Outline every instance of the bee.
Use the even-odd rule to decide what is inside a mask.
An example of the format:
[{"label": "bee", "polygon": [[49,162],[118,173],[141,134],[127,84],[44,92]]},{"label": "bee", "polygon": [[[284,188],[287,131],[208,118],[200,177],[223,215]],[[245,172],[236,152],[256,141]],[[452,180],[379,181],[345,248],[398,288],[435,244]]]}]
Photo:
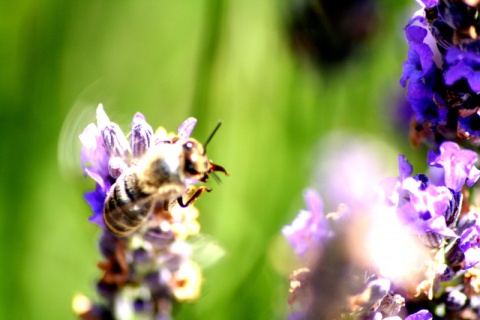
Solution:
[{"label": "bee", "polygon": [[221,124],[220,121],[204,145],[192,138],[185,139],[175,138],[170,141],[163,141],[148,149],[140,159],[117,178],[106,198],[103,213],[104,222],[110,232],[117,236],[123,237],[131,234],[140,228],[148,219],[152,211],[160,205],[166,212],[172,201],[177,201],[181,207],[186,207],[192,203],[205,191],[211,191],[205,187],[199,187],[185,203],[183,197],[187,192],[187,185],[196,181],[206,182],[210,174],[218,171],[228,175],[225,169],[209,160],[206,154],[206,146]]}]

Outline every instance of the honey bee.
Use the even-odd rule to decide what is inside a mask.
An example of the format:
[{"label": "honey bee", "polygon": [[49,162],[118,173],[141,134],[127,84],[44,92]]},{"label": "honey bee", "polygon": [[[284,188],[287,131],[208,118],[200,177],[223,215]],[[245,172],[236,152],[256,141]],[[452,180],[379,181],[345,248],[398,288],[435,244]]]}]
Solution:
[{"label": "honey bee", "polygon": [[119,176],[111,188],[105,202],[103,213],[104,222],[110,232],[117,236],[128,236],[141,227],[148,219],[153,209],[160,205],[167,210],[172,201],[177,201],[180,206],[185,207],[189,205],[205,191],[211,191],[205,187],[199,187],[185,203],[183,197],[187,192],[188,180],[206,182],[210,173],[217,171],[228,174],[224,168],[211,162],[206,155],[206,146],[220,125],[219,123],[204,145],[192,138],[185,139],[175,138],[170,141],[160,142],[148,149],[138,161]]}]

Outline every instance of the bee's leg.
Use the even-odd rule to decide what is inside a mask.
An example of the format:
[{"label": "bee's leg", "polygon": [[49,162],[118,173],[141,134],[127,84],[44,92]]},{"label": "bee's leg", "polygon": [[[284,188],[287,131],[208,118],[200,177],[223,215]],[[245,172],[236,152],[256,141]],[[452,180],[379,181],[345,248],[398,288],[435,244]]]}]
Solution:
[{"label": "bee's leg", "polygon": [[206,187],[202,186],[198,188],[197,188],[191,197],[187,201],[186,203],[183,203],[183,198],[181,197],[180,196],[177,200],[179,205],[183,208],[187,207],[195,202],[200,195],[204,192],[209,192],[212,190]]}]

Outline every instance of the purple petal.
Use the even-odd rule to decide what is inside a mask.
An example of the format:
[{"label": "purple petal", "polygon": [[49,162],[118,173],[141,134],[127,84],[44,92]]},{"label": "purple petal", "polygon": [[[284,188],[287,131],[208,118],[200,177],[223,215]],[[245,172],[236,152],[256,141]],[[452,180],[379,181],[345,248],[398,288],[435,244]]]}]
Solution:
[{"label": "purple petal", "polygon": [[398,206],[399,202],[399,188],[401,185],[399,181],[399,179],[391,177],[392,178],[387,178],[383,179],[380,183],[381,190],[383,191],[383,195],[385,199],[389,205]]},{"label": "purple petal", "polygon": [[86,201],[90,206],[92,210],[93,214],[88,220],[93,223],[98,225],[104,229],[106,229],[103,219],[103,209],[107,193],[106,189],[102,188],[98,183],[95,190],[85,193],[84,197]]},{"label": "purple petal", "polygon": [[455,47],[451,47],[447,52],[445,56],[445,60],[448,66],[447,70],[445,73],[445,83],[448,85],[452,85],[457,81],[463,78],[467,80],[472,90],[476,92],[480,92],[480,56],[473,52],[463,51]]},{"label": "purple petal", "polygon": [[434,64],[433,57],[433,53],[431,49],[428,45],[424,43],[424,39],[425,39],[428,33],[427,26],[410,25],[405,28],[405,33],[406,37],[411,49],[415,51],[418,56],[421,66],[422,70],[425,72],[431,69]]},{"label": "purple petal", "polygon": [[133,119],[131,127],[130,143],[132,151],[133,157],[138,158],[144,155],[146,152],[153,144],[154,135],[152,127],[147,123],[144,116],[140,113],[136,113]]},{"label": "purple petal", "polygon": [[464,250],[465,260],[465,265],[461,268],[464,270],[470,269],[476,265],[480,262],[480,248],[476,247],[470,247],[470,248],[465,251]]},{"label": "purple petal", "polygon": [[309,210],[312,214],[318,221],[323,220],[323,204],[321,199],[319,195],[315,190],[311,189],[307,189],[304,194],[304,198],[305,202],[306,203]]},{"label": "purple petal", "polygon": [[109,178],[108,167],[109,156],[103,144],[103,140],[97,127],[95,124],[90,124],[85,128],[83,132],[79,137],[82,143],[81,158],[81,164],[85,175],[89,175],[91,177],[98,183],[104,185],[106,180]]},{"label": "purple petal", "polygon": [[294,311],[288,315],[288,320],[307,320],[306,314],[305,312],[300,310],[295,310],[297,311]]},{"label": "purple petal", "polygon": [[414,314],[410,315],[405,318],[405,320],[429,320],[433,319],[433,315],[428,311],[426,310],[420,310]]},{"label": "purple petal", "polygon": [[402,185],[403,189],[409,192],[409,197],[410,201],[399,207],[398,212],[399,217],[413,232],[422,234],[427,231],[434,231],[442,235],[449,237],[456,237],[456,234],[451,229],[447,227],[444,214],[449,207],[452,194],[448,188],[430,185],[423,190],[420,188],[421,182],[412,178],[408,178],[403,181]]},{"label": "purple petal", "polygon": [[313,190],[310,189],[305,192],[304,197],[309,210],[301,210],[291,225],[284,226],[282,232],[296,252],[300,257],[304,256],[309,250],[316,245],[319,245],[319,241],[324,237],[328,235],[329,230],[322,210],[323,205],[320,196]]},{"label": "purple petal", "polygon": [[187,119],[178,127],[178,134],[182,139],[186,139],[189,138],[197,122],[197,119],[191,117]]},{"label": "purple petal", "polygon": [[412,166],[404,155],[399,154],[398,157],[398,163],[400,180],[403,180],[412,175],[413,171],[413,166]]},{"label": "purple petal", "polygon": [[423,8],[428,8],[426,9],[436,6],[438,4],[438,0],[416,0],[416,2],[420,4]]},{"label": "purple petal", "polygon": [[[462,232],[458,246],[464,254],[465,258],[465,263],[462,269],[468,269],[476,265],[480,262],[479,233],[479,227],[476,225],[467,228]],[[477,225],[478,221],[475,221]]]},{"label": "purple petal", "polygon": [[452,85],[457,81],[463,78],[468,79],[473,75],[473,70],[467,65],[463,62],[461,61],[456,64],[456,65],[451,67],[446,71],[444,76],[446,85]]},{"label": "purple petal", "polygon": [[428,164],[431,166],[443,167],[445,171],[445,185],[458,193],[462,188],[465,182],[470,187],[477,181],[480,176],[480,171],[474,166],[477,161],[478,157],[476,153],[470,150],[461,150],[457,144],[453,142],[444,142],[440,147],[440,155],[435,155],[434,153],[430,152],[428,156]]}]

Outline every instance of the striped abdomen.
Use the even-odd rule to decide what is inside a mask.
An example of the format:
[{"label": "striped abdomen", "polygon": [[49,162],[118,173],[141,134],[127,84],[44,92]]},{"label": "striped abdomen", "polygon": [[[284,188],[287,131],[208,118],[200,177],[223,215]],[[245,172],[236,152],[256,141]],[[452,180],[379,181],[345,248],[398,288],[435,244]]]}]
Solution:
[{"label": "striped abdomen", "polygon": [[138,177],[134,174],[129,174],[118,178],[114,185],[112,190],[106,199],[103,214],[104,221],[109,231],[118,236],[126,236],[133,232],[141,226],[148,217],[151,208],[152,202],[149,198],[149,194],[142,193],[138,186]]}]

